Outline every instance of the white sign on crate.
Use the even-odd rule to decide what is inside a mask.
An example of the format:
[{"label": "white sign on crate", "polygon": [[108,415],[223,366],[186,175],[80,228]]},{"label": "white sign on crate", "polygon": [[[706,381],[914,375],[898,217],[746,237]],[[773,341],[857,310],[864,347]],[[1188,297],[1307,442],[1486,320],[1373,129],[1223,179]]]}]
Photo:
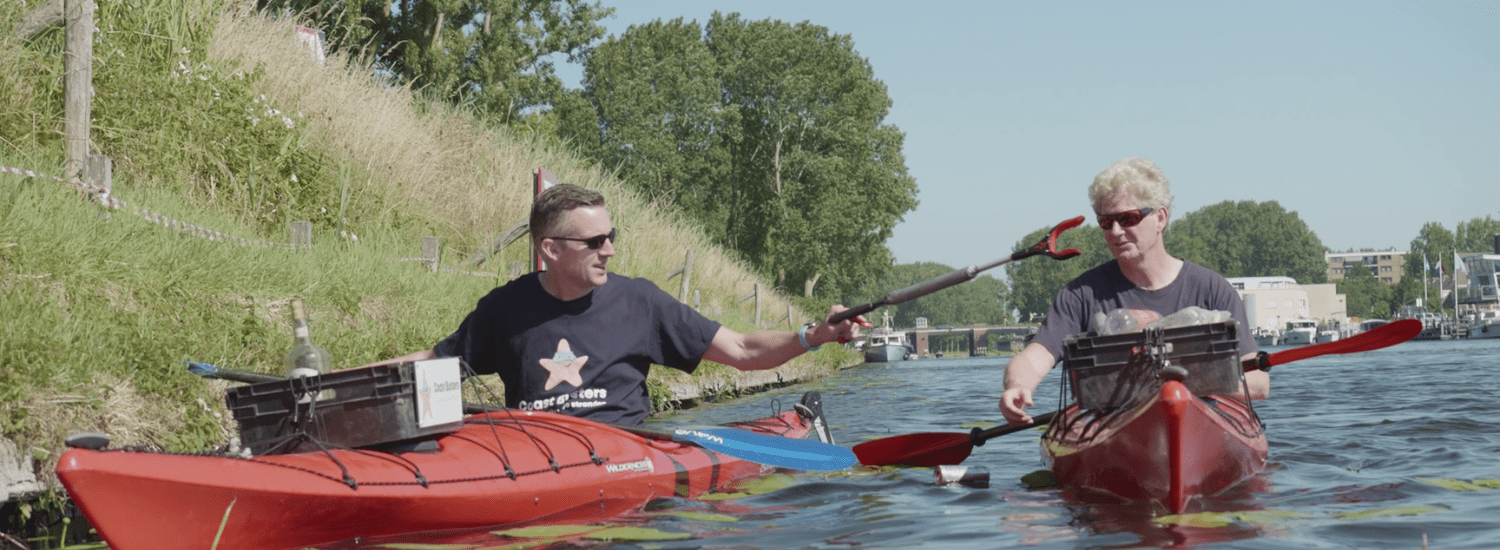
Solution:
[{"label": "white sign on crate", "polygon": [[414,362],[414,369],[417,399],[418,427],[424,428],[462,421],[463,411],[459,360],[456,356]]}]

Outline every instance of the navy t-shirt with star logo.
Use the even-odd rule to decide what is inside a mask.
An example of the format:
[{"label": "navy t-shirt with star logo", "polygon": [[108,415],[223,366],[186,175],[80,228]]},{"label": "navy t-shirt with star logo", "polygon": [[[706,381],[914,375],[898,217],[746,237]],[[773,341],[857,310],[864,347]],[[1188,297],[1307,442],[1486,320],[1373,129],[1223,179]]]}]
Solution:
[{"label": "navy t-shirt with star logo", "polygon": [[651,410],[645,380],[651,364],[660,364],[690,373],[695,370],[720,326],[664,292],[649,280],[609,274],[606,283],[580,299],[564,302],[545,292],[535,272],[498,287],[481,299],[457,330],[432,348],[438,357],[460,356],[477,374],[498,374],[504,384],[506,407],[528,410],[545,410],[607,422],[640,425]]}]

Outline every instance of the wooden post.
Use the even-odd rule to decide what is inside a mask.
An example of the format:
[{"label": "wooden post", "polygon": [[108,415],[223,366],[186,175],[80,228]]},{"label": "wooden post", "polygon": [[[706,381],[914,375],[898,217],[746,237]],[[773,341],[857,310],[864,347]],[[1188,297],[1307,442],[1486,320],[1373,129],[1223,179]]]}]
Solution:
[{"label": "wooden post", "polygon": [[290,222],[290,228],[293,250],[310,250],[312,245],[312,222],[299,220]]},{"label": "wooden post", "polygon": [[793,306],[789,301],[787,304],[787,323],[789,328],[795,328],[793,317]]},{"label": "wooden post", "polygon": [[104,209],[99,212],[102,220],[109,220],[111,216],[110,212],[112,192],[112,161],[109,156],[93,154],[88,156],[88,165],[84,172],[84,181],[96,191],[94,198]]},{"label": "wooden post", "polygon": [[690,282],[694,253],[693,249],[688,249],[686,253],[686,257],[680,282],[679,301],[686,302],[686,296],[690,286]]},{"label": "wooden post", "polygon": [[512,261],[508,280],[514,280],[523,274],[525,270],[525,263],[521,261]]},{"label": "wooden post", "polygon": [[421,241],[421,256],[433,272],[437,272],[439,267],[440,253],[439,238],[434,236],[424,236]]},{"label": "wooden post", "polygon": [[755,307],[754,320],[754,326],[758,329],[763,328],[761,324],[761,285],[756,282],[754,289],[754,303]]},{"label": "wooden post", "polygon": [[[556,175],[546,168],[539,166],[534,172],[533,185],[534,195],[534,199],[547,189],[558,184],[559,181]],[[540,251],[535,248],[533,239],[532,256],[532,267],[534,271],[545,271],[546,267],[545,262],[541,256]]]},{"label": "wooden post", "polygon": [[90,130],[91,118],[92,72],[91,67],[94,26],[94,0],[64,0],[66,50],[64,57],[65,83],[65,112],[64,129],[65,159],[64,178],[70,179],[75,177],[86,168],[91,143]]},{"label": "wooden post", "polygon": [[103,195],[98,198],[103,200],[112,194],[112,159],[108,156],[91,153],[88,157],[87,167],[84,172],[84,181]]}]

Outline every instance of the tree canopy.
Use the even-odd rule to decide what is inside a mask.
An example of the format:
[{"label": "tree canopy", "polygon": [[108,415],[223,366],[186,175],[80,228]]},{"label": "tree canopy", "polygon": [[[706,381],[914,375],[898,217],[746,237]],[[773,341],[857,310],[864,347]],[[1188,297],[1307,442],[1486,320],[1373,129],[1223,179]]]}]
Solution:
[{"label": "tree canopy", "polygon": [[520,114],[549,103],[563,91],[563,84],[553,71],[555,53],[576,60],[588,51],[588,45],[604,36],[604,28],[597,22],[613,13],[613,8],[578,0],[257,0],[257,7],[271,12],[286,11],[307,14],[328,34],[330,49],[347,51],[359,58],[368,56],[397,83],[424,90],[449,103],[472,106],[481,115],[503,122],[514,122]]},{"label": "tree canopy", "polygon": [[1345,273],[1344,278],[1335,282],[1337,292],[1346,296],[1346,313],[1350,318],[1373,319],[1387,319],[1393,311],[1390,301],[1392,290],[1388,285],[1381,283],[1375,273],[1365,264],[1352,264]]},{"label": "tree canopy", "polygon": [[622,179],[657,200],[680,207],[688,217],[701,223],[711,237],[779,281],[783,290],[800,295],[805,280],[816,279],[815,295],[834,300],[856,295],[891,265],[892,256],[885,244],[902,215],[916,207],[916,184],[905,167],[902,132],[883,121],[892,102],[867,60],[854,51],[852,38],[806,22],[745,21],[736,14],[714,14],[706,28],[679,20],[638,25],[600,44],[586,57],[584,90],[560,105],[561,134]]},{"label": "tree canopy", "polygon": [[1405,258],[1404,277],[1416,280],[1423,280],[1435,276],[1440,264],[1444,274],[1452,274],[1452,255],[1455,250],[1455,235],[1437,222],[1427,222],[1421,229],[1417,237],[1412,240]]},{"label": "tree canopy", "polygon": [[1486,216],[1482,218],[1474,218],[1466,222],[1460,222],[1457,226],[1455,233],[1455,241],[1458,253],[1475,252],[1496,253],[1495,237],[1500,235],[1500,220],[1496,220],[1491,216]]},{"label": "tree canopy", "polygon": [[1303,284],[1327,283],[1327,264],[1323,254],[1328,250],[1295,212],[1288,212],[1276,202],[1226,201],[1186,214],[1171,224],[1165,238],[1166,249],[1178,257],[1197,263],[1228,277],[1288,276]]}]

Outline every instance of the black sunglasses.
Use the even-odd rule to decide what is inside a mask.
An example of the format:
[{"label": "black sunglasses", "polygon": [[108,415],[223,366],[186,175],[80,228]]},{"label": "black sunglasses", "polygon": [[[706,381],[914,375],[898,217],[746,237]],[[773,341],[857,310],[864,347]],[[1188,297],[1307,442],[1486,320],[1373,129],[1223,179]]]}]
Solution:
[{"label": "black sunglasses", "polygon": [[1107,230],[1111,229],[1114,223],[1118,222],[1122,228],[1129,228],[1137,225],[1148,215],[1154,211],[1154,207],[1146,207],[1138,210],[1132,210],[1113,214],[1101,215],[1097,218],[1099,224],[1102,229]]},{"label": "black sunglasses", "polygon": [[599,250],[604,244],[606,240],[613,242],[617,242],[617,229],[612,228],[608,234],[600,235],[588,238],[550,237],[555,240],[572,241],[585,243],[590,250]]}]

